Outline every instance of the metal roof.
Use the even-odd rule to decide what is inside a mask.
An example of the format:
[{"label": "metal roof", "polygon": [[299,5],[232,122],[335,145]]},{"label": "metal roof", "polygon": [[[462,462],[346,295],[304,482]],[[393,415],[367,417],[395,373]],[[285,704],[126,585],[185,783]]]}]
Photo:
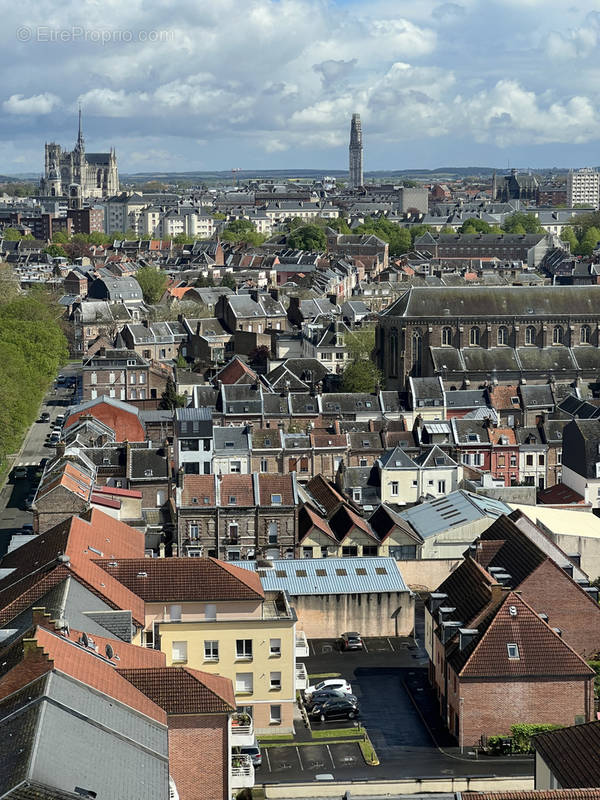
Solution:
[{"label": "metal roof", "polygon": [[272,567],[257,569],[256,561],[243,561],[235,562],[236,566],[258,571],[263,587],[265,591],[287,591],[291,596],[385,592],[409,592],[394,558],[388,557],[349,557],[345,558],[291,559],[272,560]]},{"label": "metal roof", "polygon": [[481,495],[477,495],[463,490],[459,490],[431,502],[426,502],[401,512],[400,516],[411,525],[414,530],[424,539],[431,537],[457,526],[472,522],[486,516],[494,519],[503,514],[511,514],[511,508],[501,501]]}]

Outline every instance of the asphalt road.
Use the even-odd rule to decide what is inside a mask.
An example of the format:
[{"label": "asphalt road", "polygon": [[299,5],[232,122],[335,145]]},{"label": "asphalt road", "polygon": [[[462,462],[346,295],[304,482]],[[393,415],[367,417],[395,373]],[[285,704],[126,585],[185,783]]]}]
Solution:
[{"label": "asphalt road", "polygon": [[[20,533],[24,524],[31,524],[33,515],[24,509],[24,502],[28,495],[34,490],[36,483],[35,473],[41,459],[53,456],[55,452],[54,448],[46,446],[46,440],[53,427],[58,414],[64,413],[73,400],[73,390],[55,384],[46,395],[40,408],[40,414],[46,411],[50,413],[50,423],[33,422],[25,437],[20,453],[15,457],[13,467],[0,491],[0,556],[5,554],[11,537],[16,533]],[[14,466],[27,466],[29,476],[25,479],[14,479]],[[78,374],[82,368],[78,365],[64,366],[60,373],[67,377]]]}]

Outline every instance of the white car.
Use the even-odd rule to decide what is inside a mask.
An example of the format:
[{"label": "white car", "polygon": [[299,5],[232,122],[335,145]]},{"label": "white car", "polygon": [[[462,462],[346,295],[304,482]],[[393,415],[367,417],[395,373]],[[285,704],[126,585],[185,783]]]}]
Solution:
[{"label": "white car", "polygon": [[349,682],[342,678],[332,678],[323,680],[312,686],[308,686],[304,693],[308,698],[315,692],[321,691],[326,688],[329,689],[335,689],[346,694],[352,694],[352,688]]}]

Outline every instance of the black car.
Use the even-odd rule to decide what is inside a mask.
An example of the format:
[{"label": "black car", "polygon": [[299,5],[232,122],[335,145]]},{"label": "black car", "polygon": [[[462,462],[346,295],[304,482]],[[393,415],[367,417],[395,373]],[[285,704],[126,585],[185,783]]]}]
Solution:
[{"label": "black car", "polygon": [[341,635],[341,650],[363,650],[363,643],[360,634],[357,632],[346,632]]},{"label": "black car", "polygon": [[359,708],[356,699],[352,700],[346,697],[337,698],[329,700],[319,705],[314,705],[309,712],[310,716],[323,722],[330,719],[336,719],[340,718],[353,719],[359,715]]},{"label": "black car", "polygon": [[49,422],[50,422],[50,413],[48,412],[42,412],[42,413],[40,417],[40,422],[44,423]]},{"label": "black car", "polygon": [[330,700],[333,700],[341,698],[346,698],[351,700],[357,702],[356,696],[352,694],[346,694],[340,690],[332,688],[326,688],[307,697],[305,703],[306,708],[309,709],[316,705],[321,705]]}]

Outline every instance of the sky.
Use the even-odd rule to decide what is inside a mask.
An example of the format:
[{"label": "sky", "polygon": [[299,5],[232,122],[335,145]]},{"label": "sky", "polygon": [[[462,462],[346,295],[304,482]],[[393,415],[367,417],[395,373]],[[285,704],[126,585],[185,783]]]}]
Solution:
[{"label": "sky", "polygon": [[115,146],[121,173],[243,169],[347,169],[350,115],[362,114],[365,171],[459,166],[574,167],[599,164],[600,116],[600,10],[589,0],[499,0],[186,0],[23,0],[3,4],[0,56],[0,174],[42,172],[44,141],[56,141],[71,150],[77,135],[77,106],[82,105],[87,150],[100,152]]}]

